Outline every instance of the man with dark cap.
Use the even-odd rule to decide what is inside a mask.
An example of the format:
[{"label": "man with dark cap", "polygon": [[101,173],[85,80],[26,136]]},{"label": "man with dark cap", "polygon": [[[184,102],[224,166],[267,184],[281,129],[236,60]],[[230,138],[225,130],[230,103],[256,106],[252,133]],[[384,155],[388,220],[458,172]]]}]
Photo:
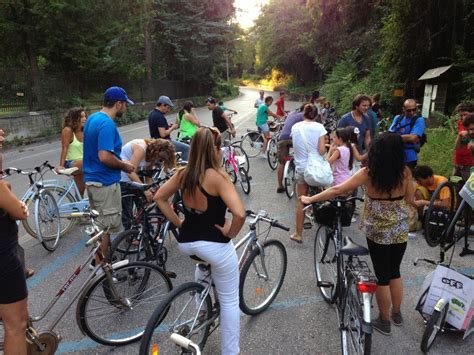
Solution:
[{"label": "man with dark cap", "polygon": [[189,145],[175,140],[171,140],[171,133],[175,130],[179,129],[179,125],[175,123],[169,125],[165,115],[171,111],[174,106],[173,102],[171,100],[168,96],[160,96],[158,100],[154,109],[150,113],[148,119],[149,126],[149,130],[151,138],[159,138],[166,139],[171,141],[175,147],[177,152],[181,152],[181,156],[184,161],[188,161],[189,149]]}]

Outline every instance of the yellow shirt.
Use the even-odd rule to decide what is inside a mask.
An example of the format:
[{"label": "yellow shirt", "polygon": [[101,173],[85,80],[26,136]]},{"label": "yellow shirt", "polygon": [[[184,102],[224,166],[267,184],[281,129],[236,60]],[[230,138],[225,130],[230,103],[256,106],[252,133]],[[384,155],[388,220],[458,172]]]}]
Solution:
[{"label": "yellow shirt", "polygon": [[[431,196],[440,184],[448,180],[444,176],[434,175],[433,174],[434,181],[432,185],[428,186],[425,187],[418,184],[417,183],[416,189],[421,191],[425,200],[430,200]],[[446,187],[441,190],[439,197],[439,200],[443,200],[451,198],[450,197],[450,192],[448,187]],[[429,195],[426,194],[426,189]]]}]

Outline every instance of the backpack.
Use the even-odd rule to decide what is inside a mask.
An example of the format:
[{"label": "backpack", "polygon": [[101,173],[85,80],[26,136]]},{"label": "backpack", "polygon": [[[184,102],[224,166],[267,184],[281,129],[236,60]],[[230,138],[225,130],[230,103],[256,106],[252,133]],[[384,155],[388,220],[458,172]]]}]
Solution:
[{"label": "backpack", "polygon": [[[408,126],[410,127],[410,134],[418,119],[423,117],[419,115],[414,116],[415,119],[411,120],[411,122],[410,123],[403,126],[400,126],[402,115],[398,115],[397,122],[394,127],[396,130],[404,128]],[[419,152],[421,147],[427,142],[427,137],[425,133],[423,132],[422,136],[420,138],[419,144],[412,147],[405,148],[408,149],[412,149],[416,151],[417,153]]]}]

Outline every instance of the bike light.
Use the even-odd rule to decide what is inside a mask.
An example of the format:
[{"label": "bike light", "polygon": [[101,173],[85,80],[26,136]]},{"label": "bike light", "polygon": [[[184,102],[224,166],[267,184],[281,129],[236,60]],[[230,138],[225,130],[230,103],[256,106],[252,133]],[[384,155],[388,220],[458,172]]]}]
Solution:
[{"label": "bike light", "polygon": [[371,293],[371,294],[375,293],[375,292],[377,288],[377,284],[374,282],[358,282],[357,286],[359,291],[362,293]]},{"label": "bike light", "polygon": [[159,354],[158,347],[158,346],[155,342],[152,347],[152,351],[151,354],[153,355],[157,355]]}]

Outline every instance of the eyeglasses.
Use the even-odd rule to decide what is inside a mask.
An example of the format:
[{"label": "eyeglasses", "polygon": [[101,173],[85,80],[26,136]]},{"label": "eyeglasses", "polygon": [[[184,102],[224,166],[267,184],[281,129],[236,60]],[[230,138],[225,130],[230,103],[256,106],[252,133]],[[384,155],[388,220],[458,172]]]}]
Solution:
[{"label": "eyeglasses", "polygon": [[405,111],[408,112],[416,112],[417,109],[415,108],[409,109],[405,108]]}]

